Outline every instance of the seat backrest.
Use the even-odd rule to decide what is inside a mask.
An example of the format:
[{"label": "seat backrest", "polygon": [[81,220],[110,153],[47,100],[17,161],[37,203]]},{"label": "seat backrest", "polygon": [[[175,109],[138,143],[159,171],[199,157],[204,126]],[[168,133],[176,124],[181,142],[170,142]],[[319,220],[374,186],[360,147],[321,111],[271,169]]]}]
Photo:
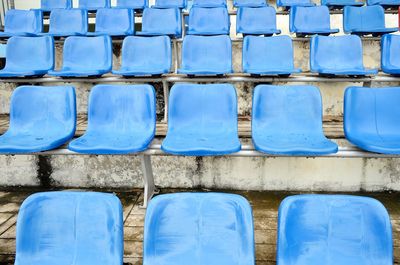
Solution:
[{"label": "seat backrest", "polygon": [[182,21],[180,9],[176,8],[168,8],[164,9],[160,8],[146,8],[143,10],[142,23],[142,32],[173,32],[182,33]]},{"label": "seat backrest", "polygon": [[228,131],[233,132],[237,131],[237,98],[235,88],[229,84],[211,84],[207,85],[191,84],[175,84],[171,90],[169,100],[169,118],[168,131],[180,130],[189,131],[200,131],[209,132],[215,134]]},{"label": "seat backrest", "polygon": [[245,31],[246,34],[250,30],[259,30],[261,31],[271,29],[276,29],[276,10],[272,7],[267,6],[263,7],[246,7],[238,8],[237,15],[237,32],[239,33]]},{"label": "seat backrest", "polygon": [[277,0],[277,7],[288,6],[294,6],[298,5],[300,6],[304,5],[308,5],[312,3],[312,1],[310,0]]},{"label": "seat backrest", "polygon": [[145,37],[133,36],[129,36],[124,39],[122,49],[122,67],[130,67],[146,69],[152,69],[155,67],[158,69],[166,69],[170,70],[172,66],[172,56],[171,41],[168,36]]},{"label": "seat backrest", "polygon": [[84,37],[73,36],[66,38],[64,45],[63,54],[63,69],[67,70],[74,69],[74,70],[81,69],[85,70],[92,69],[103,69],[107,68],[110,72],[112,68],[112,42],[110,36]]},{"label": "seat backrest", "polygon": [[187,7],[187,0],[156,0],[155,5],[156,7],[161,8],[181,8],[183,9]]},{"label": "seat backrest", "polygon": [[6,56],[6,69],[31,70],[51,70],[54,68],[55,60],[54,42],[53,38],[49,36],[37,37],[24,37],[16,36],[11,38],[7,41]]},{"label": "seat backrest", "polygon": [[123,220],[121,203],[115,195],[90,192],[47,192],[32,195],[24,201],[19,211],[17,223],[16,256],[16,265],[31,264],[98,264],[123,265]]},{"label": "seat backrest", "polygon": [[41,9],[44,10],[50,10],[48,11],[55,9],[67,9],[72,8],[72,0],[41,0]]},{"label": "seat backrest", "polygon": [[30,33],[35,34],[43,32],[43,16],[41,10],[21,10],[11,9],[6,12],[5,18],[5,22],[4,31],[8,33]]},{"label": "seat backrest", "polygon": [[183,41],[182,54],[182,69],[193,69],[202,71],[206,71],[210,69],[220,69],[224,70],[228,69],[232,70],[232,47],[231,40],[228,35],[210,36],[204,36],[186,35]]},{"label": "seat backrest", "polygon": [[225,7],[227,6],[226,1],[227,0],[193,0],[193,6],[206,7]]},{"label": "seat backrest", "polygon": [[122,8],[138,8],[136,7],[144,8],[148,7],[148,0],[117,0],[117,7]]},{"label": "seat backrest", "polygon": [[110,8],[111,6],[111,1],[109,0],[79,0],[79,8],[88,10],[92,11],[95,10],[102,8]]},{"label": "seat backrest", "polygon": [[380,202],[372,198],[346,195],[298,195],[288,197],[282,202],[279,208],[278,223],[277,264],[281,265],[302,264],[314,265],[324,264],[393,265],[392,236],[391,224],[387,210]]},{"label": "seat backrest", "polygon": [[17,133],[26,132],[32,134],[36,132],[44,133],[48,135],[64,135],[67,137],[72,138],[75,132],[76,122],[76,99],[74,87],[60,86],[21,86],[16,89],[12,96],[10,106],[10,122],[9,133]]},{"label": "seat backrest", "polygon": [[160,195],[151,200],[146,212],[144,234],[143,265],[160,264],[173,264],[177,265],[198,264],[243,265],[255,265],[254,228],[251,207],[246,199],[238,195],[213,193],[177,193],[175,194]]},{"label": "seat backrest", "polygon": [[266,6],[267,4],[265,0],[234,0],[233,3],[234,6],[237,7],[259,7]]},{"label": "seat backrest", "polygon": [[326,69],[364,69],[363,63],[362,44],[360,36],[350,35],[345,36],[314,36],[311,38],[310,51],[310,65],[311,71],[316,72],[321,68]]},{"label": "seat backrest", "polygon": [[330,12],[328,7],[326,6],[303,7],[299,6],[295,6],[290,9],[290,22],[289,26],[290,28],[290,32],[294,32],[301,31],[299,32],[322,30],[330,29]]},{"label": "seat backrest", "polygon": [[86,11],[81,9],[55,9],[51,11],[50,18],[50,26],[49,33],[79,33],[83,34],[87,33],[88,29],[88,16]]},{"label": "seat backrest", "polygon": [[381,63],[382,69],[384,73],[387,68],[393,69],[391,68],[400,69],[400,37],[399,35],[391,34],[385,34],[381,39]]},{"label": "seat backrest", "polygon": [[368,30],[381,29],[385,29],[385,15],[384,10],[381,6],[378,5],[374,6],[369,6],[357,7],[347,6],[344,8],[343,23],[345,33],[351,32],[355,30],[359,31],[364,29],[367,33]]},{"label": "seat backrest", "polygon": [[206,8],[200,7],[191,7],[190,13],[188,22],[189,32],[193,32],[198,35],[205,34],[210,34],[214,33],[219,34],[223,31],[229,34],[230,24],[230,20],[227,8],[225,7]]},{"label": "seat backrest", "polygon": [[134,12],[132,9],[116,8],[102,8],[97,10],[96,19],[96,32],[99,33],[110,33],[108,34],[125,32],[128,34],[134,34]]},{"label": "seat backrest", "polygon": [[289,86],[259,85],[254,89],[252,112],[252,128],[253,134],[259,133],[273,135],[298,134],[319,135],[323,135],[322,126],[322,102],[321,95],[317,87],[303,85]]}]

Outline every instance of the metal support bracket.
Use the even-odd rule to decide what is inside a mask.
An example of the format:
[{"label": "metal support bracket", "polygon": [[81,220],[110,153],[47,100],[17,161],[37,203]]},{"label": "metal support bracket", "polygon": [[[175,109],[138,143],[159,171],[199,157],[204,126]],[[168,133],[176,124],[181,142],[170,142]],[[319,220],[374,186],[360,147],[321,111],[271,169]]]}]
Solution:
[{"label": "metal support bracket", "polygon": [[146,209],[148,205],[148,203],[154,195],[159,193],[159,189],[156,189],[154,179],[151,161],[151,157],[148,155],[140,155],[141,160],[143,177],[144,183],[144,199],[143,206],[139,207]]}]

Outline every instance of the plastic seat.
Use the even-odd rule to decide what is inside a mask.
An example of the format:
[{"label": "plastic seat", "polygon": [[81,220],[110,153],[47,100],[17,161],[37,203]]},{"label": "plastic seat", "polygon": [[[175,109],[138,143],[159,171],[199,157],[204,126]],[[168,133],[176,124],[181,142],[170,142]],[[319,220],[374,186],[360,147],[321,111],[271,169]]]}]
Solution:
[{"label": "plastic seat", "polygon": [[107,73],[111,72],[112,68],[112,44],[111,37],[107,36],[89,37],[76,37],[69,37],[65,40],[63,52],[63,61],[62,68],[59,70],[49,71],[48,74],[53,76],[68,77],[100,76]]},{"label": "plastic seat", "polygon": [[190,75],[219,75],[233,72],[232,65],[232,47],[231,40],[228,35],[210,36],[204,36],[186,35],[183,41],[182,54],[182,64],[180,69],[178,69],[178,73]]},{"label": "plastic seat", "polygon": [[256,150],[264,153],[280,155],[290,155],[292,156],[303,155],[315,156],[335,153],[339,150],[337,144],[327,139],[323,133],[322,124],[322,102],[320,93],[317,87],[311,86],[284,86],[258,85],[255,89],[253,97],[252,124],[252,138]]},{"label": "plastic seat", "polygon": [[112,36],[125,36],[134,34],[134,13],[133,9],[115,8],[102,8],[97,10],[96,19],[95,32],[88,33],[89,36],[107,35]]},{"label": "plastic seat", "polygon": [[148,0],[117,0],[116,8],[125,8],[137,10],[142,10],[148,7],[149,5]]},{"label": "plastic seat", "polygon": [[193,6],[196,7],[196,6],[201,7],[226,7],[227,5],[226,0],[193,0]]},{"label": "plastic seat", "polygon": [[0,37],[25,36],[34,36],[40,34],[43,30],[43,16],[41,10],[21,10],[11,9],[6,12],[5,19],[4,32],[0,32]]},{"label": "plastic seat", "polygon": [[28,197],[23,203],[19,211],[16,232],[16,265],[84,264],[100,264],[123,265],[123,216],[121,202],[116,196],[112,194],[89,192],[46,192],[44,193],[37,193]]},{"label": "plastic seat", "polygon": [[98,85],[93,87],[90,94],[88,110],[88,128],[85,134],[81,137],[71,142],[68,148],[72,151],[80,153],[101,155],[104,154],[125,154],[138,152],[146,150],[153,139],[155,134],[156,122],[156,105],[155,92],[153,87],[149,85]]},{"label": "plastic seat", "polygon": [[97,11],[98,9],[105,8],[110,8],[111,6],[111,1],[109,0],[79,0],[79,7],[80,9],[84,9],[90,11]]},{"label": "plastic seat", "polygon": [[380,202],[372,198],[346,195],[298,195],[288,197],[283,200],[279,208],[278,221],[277,264],[284,265],[295,265],[306,264],[311,265],[330,264],[389,265],[393,264],[392,237],[392,232],[390,220],[387,210]]},{"label": "plastic seat", "polygon": [[75,91],[73,87],[66,87],[62,86],[56,87],[22,86],[16,89],[12,96],[10,106],[10,124],[7,132],[0,137],[0,154],[33,153],[54,149],[66,143],[74,136],[76,123],[76,114]]},{"label": "plastic seat", "polygon": [[266,0],[233,0],[233,5],[236,7],[260,7],[267,6]]},{"label": "plastic seat", "polygon": [[283,76],[301,72],[301,70],[294,67],[294,60],[292,40],[289,36],[262,37],[252,36],[245,36],[243,44],[243,54],[242,58],[243,72],[258,75],[283,75]]},{"label": "plastic seat", "polygon": [[180,9],[176,8],[147,8],[143,10],[142,25],[142,31],[136,33],[139,35],[152,36],[163,35],[168,35],[172,37],[181,37],[182,33],[182,19]]},{"label": "plastic seat", "polygon": [[236,31],[239,33],[253,35],[265,35],[269,36],[275,34],[279,34],[282,32],[276,28],[276,10],[272,7],[266,6],[264,7],[255,7],[257,8],[249,7],[244,7],[238,8],[237,15]]},{"label": "plastic seat", "polygon": [[53,38],[48,36],[38,37],[20,37],[12,37],[8,40],[6,50],[6,64],[4,69],[0,70],[0,77],[17,77],[40,76],[46,75],[48,71],[54,69],[54,43]]},{"label": "plastic seat", "polygon": [[389,8],[396,7],[400,6],[400,0],[367,0],[367,5],[380,5],[384,7],[385,8]]},{"label": "plastic seat", "polygon": [[330,12],[328,6],[300,7],[296,6],[291,8],[290,13],[290,33],[296,33],[297,36],[304,36],[316,34],[325,35],[333,34],[339,32],[339,29],[331,29],[330,24]]},{"label": "plastic seat", "polygon": [[86,11],[81,9],[56,9],[51,11],[50,15],[49,32],[47,33],[43,33],[43,35],[49,35],[57,37],[77,36],[82,35],[86,35],[88,30],[88,16]]},{"label": "plastic seat", "polygon": [[72,0],[41,0],[41,6],[40,10],[45,12],[49,12],[54,10],[57,9],[68,9],[72,8]]},{"label": "plastic seat", "polygon": [[229,35],[230,27],[230,19],[227,8],[225,7],[206,8],[200,7],[192,7],[190,11],[188,22],[188,30],[187,34],[202,35],[221,35],[225,34]]},{"label": "plastic seat", "polygon": [[364,2],[357,0],[321,0],[321,5],[325,5],[329,7],[331,9],[341,9],[346,6],[363,6],[364,4]]},{"label": "plastic seat", "polygon": [[122,64],[120,70],[113,71],[113,74],[125,76],[159,75],[171,72],[172,62],[171,41],[169,37],[167,36],[145,37],[131,36],[124,39],[122,50]]},{"label": "plastic seat", "polygon": [[242,148],[238,137],[237,110],[237,100],[235,88],[229,84],[211,84],[207,85],[189,84],[175,84],[171,90],[169,100],[169,118],[167,135],[162,144],[162,150],[168,153],[177,155],[198,156],[211,156],[222,155],[237,152]]},{"label": "plastic seat", "polygon": [[345,91],[344,108],[344,129],[346,138],[352,143],[358,147],[364,150],[377,153],[400,155],[400,106],[398,103],[400,99],[400,87],[376,88],[350,87]]},{"label": "plastic seat", "polygon": [[294,6],[299,6],[308,7],[315,6],[315,2],[314,4],[311,0],[277,0],[277,7],[282,7],[286,9],[288,9]]},{"label": "plastic seat", "polygon": [[311,38],[310,51],[310,67],[312,72],[319,73],[325,75],[347,75],[354,76],[375,75],[378,71],[375,69],[366,69],[363,65],[363,60],[362,43],[360,37],[353,35],[348,35],[346,36],[329,37],[327,36],[314,36]]},{"label": "plastic seat", "polygon": [[177,193],[175,194],[160,195],[152,199],[146,212],[144,233],[143,260],[143,265],[154,265],[158,264],[169,265],[206,264],[233,265],[255,265],[254,228],[251,207],[246,199],[238,195],[219,193]]},{"label": "plastic seat", "polygon": [[396,75],[400,75],[400,36],[398,35],[391,34],[387,34],[382,37],[381,42],[381,67],[383,72],[389,74]]},{"label": "plastic seat", "polygon": [[187,6],[187,0],[156,0],[155,5],[155,7],[160,8],[176,8],[185,9]]}]

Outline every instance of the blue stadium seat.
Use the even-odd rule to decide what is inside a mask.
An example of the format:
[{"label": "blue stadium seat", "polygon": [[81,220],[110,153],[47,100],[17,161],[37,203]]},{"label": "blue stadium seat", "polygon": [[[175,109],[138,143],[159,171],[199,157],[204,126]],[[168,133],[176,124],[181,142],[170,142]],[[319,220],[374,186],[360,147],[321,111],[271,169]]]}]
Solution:
[{"label": "blue stadium seat", "polygon": [[383,72],[389,74],[396,75],[400,75],[400,36],[398,35],[391,34],[387,34],[382,37],[381,42],[381,67]]},{"label": "blue stadium seat", "polygon": [[101,8],[110,8],[111,6],[111,1],[109,0],[79,0],[79,7],[80,9],[84,9],[90,11],[96,11]]},{"label": "blue stadium seat", "polygon": [[143,10],[142,25],[142,31],[136,33],[139,35],[154,36],[161,35],[168,35],[172,37],[181,37],[182,33],[182,20],[181,13],[179,8],[147,8]]},{"label": "blue stadium seat", "polygon": [[337,33],[339,32],[339,29],[331,29],[330,24],[330,12],[328,6],[323,6],[305,7],[295,6],[290,9],[290,23],[289,27],[291,33],[296,33],[298,37],[316,34],[323,35],[327,35]]},{"label": "blue stadium seat", "polygon": [[88,128],[85,134],[81,137],[71,142],[68,148],[72,151],[80,153],[101,155],[104,154],[125,154],[139,152],[147,149],[154,137],[156,125],[156,104],[155,91],[153,87],[149,85],[96,85],[91,91],[88,106]]},{"label": "blue stadium seat", "polygon": [[14,91],[11,99],[10,108],[10,124],[7,132],[0,137],[0,154],[28,153],[34,153],[54,149],[66,143],[74,136],[76,123],[76,114],[75,91],[73,87],[66,87],[60,86],[56,87],[26,86],[21,86]]},{"label": "blue stadium seat", "polygon": [[149,5],[148,0],[117,0],[117,4],[116,7],[119,8],[127,8],[137,10],[142,10],[148,7]]},{"label": "blue stadium seat", "polygon": [[78,264],[100,264],[123,265],[123,212],[120,200],[115,195],[95,192],[45,192],[31,195],[23,202],[18,215],[16,233],[16,258],[15,265],[25,265]]},{"label": "blue stadium seat", "polygon": [[149,206],[146,212],[144,233],[143,260],[144,265],[166,264],[182,265],[195,264],[242,265],[255,265],[254,229],[251,206],[246,199],[238,195],[222,193],[177,193],[157,196],[149,202]]},{"label": "blue stadium seat", "polygon": [[314,4],[311,0],[277,0],[277,7],[282,7],[286,9],[288,9],[294,6],[302,6],[306,7],[315,6],[315,2]]},{"label": "blue stadium seat", "polygon": [[46,12],[48,12],[52,11],[56,9],[68,9],[72,8],[73,5],[72,0],[41,0],[41,6],[40,10]]},{"label": "blue stadium seat", "polygon": [[243,43],[243,47],[242,60],[243,72],[258,75],[280,75],[287,76],[293,73],[298,73],[302,71],[294,67],[294,54],[293,50],[292,39],[288,36],[263,37],[255,36],[245,36]]},{"label": "blue stadium seat", "polygon": [[233,0],[233,5],[236,7],[260,7],[267,6],[266,0]]},{"label": "blue stadium seat", "polygon": [[367,0],[367,5],[380,5],[384,7],[385,8],[391,8],[400,6],[400,0]]},{"label": "blue stadium seat", "polygon": [[143,37],[135,36],[131,36],[124,39],[122,49],[122,62],[120,70],[114,70],[112,74],[126,76],[162,75],[171,71],[172,64],[171,39],[167,36]]},{"label": "blue stadium seat", "polygon": [[227,5],[226,0],[193,0],[193,6],[206,7],[226,7]]},{"label": "blue stadium seat", "polygon": [[355,7],[348,6],[344,8],[343,20],[343,24],[344,32],[359,35],[366,35],[371,34],[374,36],[379,36],[387,33],[396,32],[399,28],[386,28],[385,23],[385,12],[383,8],[378,5],[373,6]]},{"label": "blue stadium seat", "polygon": [[227,8],[225,7],[206,8],[200,7],[192,7],[190,11],[188,22],[188,30],[187,34],[200,35],[221,35],[225,34],[229,35],[230,27],[230,19]]},{"label": "blue stadium seat", "polygon": [[393,154],[400,155],[400,106],[398,103],[400,99],[400,87],[376,88],[350,87],[345,91],[344,108],[344,129],[346,138],[352,143],[362,149],[372,152],[387,154]]},{"label": "blue stadium seat", "polygon": [[176,8],[185,9],[187,6],[187,0],[156,0],[155,5],[155,7],[160,8]]},{"label": "blue stadium seat", "polygon": [[364,2],[357,0],[321,0],[321,5],[325,5],[329,7],[331,9],[341,9],[346,6],[363,6],[364,4]]},{"label": "blue stadium seat", "polygon": [[388,265],[393,265],[392,232],[390,218],[386,209],[380,202],[372,198],[346,195],[299,195],[288,197],[283,200],[279,208],[278,221],[277,264],[282,265],[298,265],[302,264],[313,265],[329,264]]},{"label": "blue stadium seat", "polygon": [[363,60],[362,43],[360,37],[353,35],[349,35],[345,36],[339,36],[335,37],[323,36],[313,36],[311,40],[310,49],[310,67],[312,72],[318,73],[324,75],[346,75],[355,76],[374,75],[379,72],[375,69],[366,69],[363,64]]},{"label": "blue stadium seat", "polygon": [[322,100],[318,87],[301,85],[297,86],[284,86],[258,85],[254,91],[253,99],[252,122],[252,138],[256,150],[264,153],[282,155],[303,156],[307,155],[314,156],[336,153],[338,150],[338,145],[327,139],[323,133],[322,124]]},{"label": "blue stadium seat", "polygon": [[54,50],[54,43],[53,38],[49,36],[37,37],[21,37],[18,36],[8,39],[6,50],[6,64],[4,69],[0,70],[0,77],[17,77],[40,76],[46,75],[48,71],[53,69],[55,61]]},{"label": "blue stadium seat", "polygon": [[237,98],[235,88],[229,84],[210,84],[206,85],[192,84],[175,84],[171,90],[169,99],[168,132],[166,137],[162,144],[162,150],[168,153],[179,155],[196,156],[211,156],[222,155],[237,152],[242,148],[238,137],[237,104]]},{"label": "blue stadium seat", "polygon": [[236,29],[237,33],[252,35],[265,35],[269,36],[275,34],[279,34],[282,32],[276,28],[276,11],[274,7],[264,6],[266,7],[244,7],[238,8],[237,15]]},{"label": "blue stadium seat", "polygon": [[95,32],[88,33],[89,36],[107,35],[112,36],[125,36],[134,34],[134,13],[133,9],[117,8],[102,8],[97,10],[96,19]]},{"label": "blue stadium seat", "polygon": [[219,75],[233,72],[232,65],[232,46],[230,37],[226,35],[212,36],[204,36],[186,35],[183,41],[182,54],[182,64],[180,69],[178,69],[178,73],[190,75]]},{"label": "blue stadium seat", "polygon": [[86,11],[81,9],[54,9],[50,14],[49,33],[43,33],[43,35],[49,35],[57,37],[77,36],[82,35],[86,35],[88,30],[88,16]]},{"label": "blue stadium seat", "polygon": [[21,10],[11,9],[6,12],[5,19],[4,32],[0,32],[0,37],[23,36],[33,36],[37,35],[43,31],[43,16],[41,10]]},{"label": "blue stadium seat", "polygon": [[48,71],[48,74],[53,76],[68,77],[75,77],[98,76],[111,72],[112,68],[112,44],[111,37],[107,36],[89,37],[76,37],[74,36],[66,38],[63,51],[63,62],[61,70]]}]

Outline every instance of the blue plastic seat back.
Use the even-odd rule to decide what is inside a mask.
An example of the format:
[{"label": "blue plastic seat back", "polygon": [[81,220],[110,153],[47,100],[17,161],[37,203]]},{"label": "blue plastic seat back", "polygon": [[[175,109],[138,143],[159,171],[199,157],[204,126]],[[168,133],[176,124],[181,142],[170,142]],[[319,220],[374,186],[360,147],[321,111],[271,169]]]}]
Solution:
[{"label": "blue plastic seat back", "polygon": [[399,74],[400,74],[400,36],[398,35],[391,34],[387,34],[382,37],[381,42],[381,54],[382,52],[381,59],[381,63],[382,71],[386,73]]},{"label": "blue plastic seat back", "polygon": [[343,195],[298,195],[288,197],[282,202],[279,209],[278,224],[277,264],[282,265],[305,264],[311,265],[330,264],[389,265],[393,264],[392,235],[390,219],[386,209],[380,202],[372,198]]},{"label": "blue plastic seat back", "polygon": [[155,5],[158,8],[176,8],[185,9],[187,6],[187,0],[156,0]]},{"label": "blue plastic seat back", "polygon": [[266,1],[264,0],[234,0],[233,3],[234,6],[237,7],[262,7],[267,5]]},{"label": "blue plastic seat back", "polygon": [[190,11],[189,19],[188,24],[188,34],[205,35],[214,35],[229,34],[230,26],[230,19],[227,8],[225,7],[206,8],[200,7],[192,7]]},{"label": "blue plastic seat back", "polygon": [[354,31],[363,32],[367,32],[370,30],[374,30],[385,29],[385,15],[384,10],[381,6],[377,5],[376,6],[372,6],[354,7],[348,6],[344,8],[343,23],[344,30],[346,33],[350,33]]},{"label": "blue plastic seat back", "polygon": [[36,71],[44,71],[44,75],[46,71],[54,69],[55,60],[54,49],[54,42],[53,38],[49,36],[37,37],[24,37],[16,36],[10,38],[7,43],[6,54],[6,62],[5,71],[27,72]]},{"label": "blue plastic seat back", "polygon": [[206,7],[225,7],[227,6],[226,1],[227,0],[193,0],[193,6]]},{"label": "blue plastic seat back", "polygon": [[276,11],[274,7],[264,6],[266,7],[258,7],[254,8],[250,7],[246,7],[238,8],[237,15],[237,33],[253,34],[257,34],[278,33],[276,26]]},{"label": "blue plastic seat back", "polygon": [[131,36],[124,39],[122,50],[122,61],[121,70],[132,71],[144,74],[165,73],[170,72],[172,65],[172,56],[171,41],[168,36],[145,37]]},{"label": "blue plastic seat back", "polygon": [[50,23],[49,34],[60,35],[66,34],[66,36],[71,35],[83,35],[87,33],[88,29],[88,16],[86,11],[81,9],[54,9],[50,15]]},{"label": "blue plastic seat back", "polygon": [[180,9],[176,8],[167,8],[163,9],[159,8],[147,8],[143,10],[142,25],[142,32],[149,33],[152,35],[171,35],[179,37],[182,33],[182,19]]},{"label": "blue plastic seat back", "polygon": [[367,0],[367,4],[370,5],[374,5],[391,6],[400,6],[400,1],[398,0]]},{"label": "blue plastic seat back", "polygon": [[102,8],[98,10],[96,16],[96,28],[95,30],[96,34],[104,34],[114,36],[119,36],[130,35],[134,34],[134,12],[132,9],[118,8]]},{"label": "blue plastic seat back", "polygon": [[300,6],[314,6],[315,4],[310,0],[277,0],[277,7],[283,7]]},{"label": "blue plastic seat back", "polygon": [[307,7],[295,6],[290,9],[290,17],[289,15],[290,21],[289,26],[290,32],[295,32],[318,33],[322,31],[330,32],[330,12],[328,6],[319,6]]},{"label": "blue plastic seat back", "polygon": [[207,74],[216,72],[219,73],[228,73],[232,72],[232,49],[231,40],[228,35],[210,36],[202,36],[188,35],[184,38],[182,50],[182,65],[181,70],[190,71],[194,74]]},{"label": "blue plastic seat back", "polygon": [[110,8],[111,6],[111,1],[109,0],[79,0],[79,8],[84,9],[89,11],[93,11],[97,10],[101,8]]},{"label": "blue plastic seat back", "polygon": [[25,200],[19,211],[17,223],[16,256],[15,265],[29,264],[33,265],[68,264],[98,264],[123,265],[123,220],[121,203],[115,195],[90,192],[48,192],[33,194]]},{"label": "blue plastic seat back", "polygon": [[28,33],[34,35],[43,32],[43,16],[41,10],[21,10],[11,9],[6,12],[5,21],[4,32],[8,33],[11,35],[25,34]]},{"label": "blue plastic seat back", "polygon": [[63,52],[63,70],[70,71],[78,71],[82,70],[84,72],[91,70],[98,69],[108,69],[110,72],[112,68],[112,42],[110,36],[86,37],[80,37],[72,36],[74,37],[69,37],[65,40]]},{"label": "blue plastic seat back", "polygon": [[192,264],[247,265],[255,265],[254,231],[251,207],[246,199],[238,195],[213,193],[175,193],[177,194],[160,195],[151,200],[146,213],[144,233],[144,250],[143,265],[162,264],[186,265]]},{"label": "blue plastic seat back", "polygon": [[72,0],[41,0],[41,10],[46,11],[51,11],[55,9],[67,9],[72,8]]},{"label": "blue plastic seat back", "polygon": [[124,8],[139,9],[143,9],[149,6],[148,1],[149,0],[117,0],[117,7],[120,8]]}]

